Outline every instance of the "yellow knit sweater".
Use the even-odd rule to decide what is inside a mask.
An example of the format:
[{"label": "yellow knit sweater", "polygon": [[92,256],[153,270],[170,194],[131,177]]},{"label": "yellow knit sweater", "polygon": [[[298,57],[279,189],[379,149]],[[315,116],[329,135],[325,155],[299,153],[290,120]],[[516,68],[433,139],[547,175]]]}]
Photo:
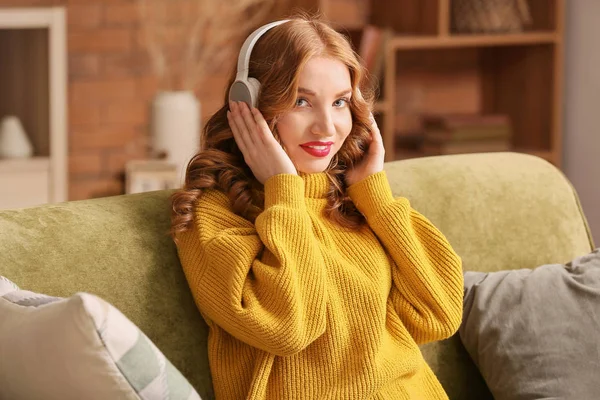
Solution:
[{"label": "yellow knit sweater", "polygon": [[227,196],[215,190],[205,191],[196,207],[196,228],[179,236],[179,256],[197,305],[210,328],[208,353],[216,399],[447,399],[446,394],[420,353],[418,344],[450,337],[461,323],[463,286],[461,262],[445,238],[427,219],[411,208],[407,199],[393,197],[385,172],[379,172],[349,187],[349,195],[369,223],[360,230],[345,229],[329,221],[323,214],[328,183],[325,173],[293,175],[283,174],[272,177],[265,183],[265,207],[254,224],[232,213]]}]

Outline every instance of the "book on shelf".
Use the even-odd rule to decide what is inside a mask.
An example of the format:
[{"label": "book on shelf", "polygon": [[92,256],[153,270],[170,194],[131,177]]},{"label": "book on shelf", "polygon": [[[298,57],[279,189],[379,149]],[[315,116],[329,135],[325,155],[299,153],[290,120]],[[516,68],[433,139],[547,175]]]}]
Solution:
[{"label": "book on shelf", "polygon": [[422,146],[422,151],[424,155],[442,155],[468,153],[501,152],[504,151],[511,151],[512,148],[511,143],[508,139],[492,139],[484,140],[476,140],[453,142],[424,142]]},{"label": "book on shelf", "polygon": [[362,60],[363,64],[372,76],[380,80],[383,78],[384,71],[385,45],[392,36],[392,29],[378,27],[374,25],[367,25],[363,28],[359,46],[358,53]]},{"label": "book on shelf", "polygon": [[445,115],[424,115],[422,119],[424,142],[432,143],[464,142],[466,147],[470,145],[467,143],[473,141],[481,143],[484,141],[500,143],[504,142],[511,143],[512,129],[509,117],[503,114],[449,114]]},{"label": "book on shelf", "polygon": [[446,129],[450,130],[454,129],[470,127],[510,126],[510,119],[508,115],[504,114],[488,114],[466,113],[459,113],[455,114],[427,114],[422,116],[422,120],[424,128],[429,129]]},{"label": "book on shelf", "polygon": [[449,129],[443,129],[439,128],[431,129],[425,129],[423,133],[426,140],[435,142],[456,141],[462,141],[488,139],[510,139],[512,135],[511,128],[508,125],[504,126],[478,126]]}]

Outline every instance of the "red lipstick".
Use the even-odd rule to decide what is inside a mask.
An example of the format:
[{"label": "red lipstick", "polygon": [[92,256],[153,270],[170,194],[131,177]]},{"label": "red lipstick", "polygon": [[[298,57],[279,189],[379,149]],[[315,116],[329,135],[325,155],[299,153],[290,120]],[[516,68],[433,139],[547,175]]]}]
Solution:
[{"label": "red lipstick", "polygon": [[315,141],[317,142],[308,142],[300,145],[306,152],[316,157],[323,157],[327,156],[330,152],[333,142],[321,142]]}]

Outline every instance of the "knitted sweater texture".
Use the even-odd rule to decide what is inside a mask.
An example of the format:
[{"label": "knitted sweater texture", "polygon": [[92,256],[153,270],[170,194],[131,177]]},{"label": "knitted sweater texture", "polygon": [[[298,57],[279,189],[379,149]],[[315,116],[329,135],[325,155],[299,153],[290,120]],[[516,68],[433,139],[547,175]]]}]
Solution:
[{"label": "knitted sweater texture", "polygon": [[265,182],[265,206],[254,224],[232,212],[226,195],[216,190],[205,191],[196,206],[195,228],[178,236],[179,256],[196,303],[210,329],[208,353],[216,399],[223,399],[448,399],[446,394],[420,352],[418,345],[450,337],[459,328],[462,315],[463,282],[461,261],[445,238],[427,219],[412,208],[406,198],[394,198],[385,173],[380,171],[351,186],[348,195],[369,223],[359,229],[343,228],[327,219],[323,213],[329,186],[326,174],[276,175]]}]

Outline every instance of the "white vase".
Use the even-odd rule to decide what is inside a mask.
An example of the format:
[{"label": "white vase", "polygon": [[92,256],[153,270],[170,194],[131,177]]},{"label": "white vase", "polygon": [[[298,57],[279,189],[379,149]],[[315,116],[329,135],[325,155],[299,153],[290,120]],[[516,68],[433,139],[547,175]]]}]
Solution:
[{"label": "white vase", "polygon": [[185,170],[190,159],[199,151],[200,139],[200,104],[192,91],[176,91],[174,92],[160,92],[153,98],[151,113],[151,131],[153,152],[165,153],[167,161],[176,166],[180,182],[184,182]]},{"label": "white vase", "polygon": [[33,156],[33,147],[18,117],[14,116],[5,116],[0,123],[0,158],[27,158]]}]

